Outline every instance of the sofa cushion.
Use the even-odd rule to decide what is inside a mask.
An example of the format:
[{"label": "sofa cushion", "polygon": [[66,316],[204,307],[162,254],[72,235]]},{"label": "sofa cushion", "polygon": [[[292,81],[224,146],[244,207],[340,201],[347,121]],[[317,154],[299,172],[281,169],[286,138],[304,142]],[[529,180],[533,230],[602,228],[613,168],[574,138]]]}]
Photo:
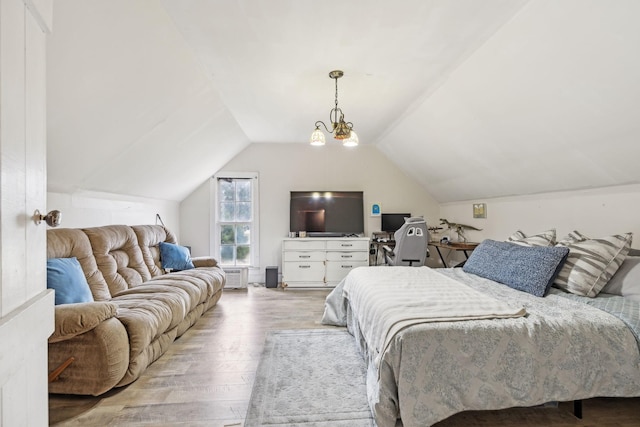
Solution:
[{"label": "sofa cushion", "polygon": [[190,253],[188,248],[175,244],[163,242],[159,242],[161,264],[163,269],[168,270],[175,270],[179,271],[193,269],[194,265],[191,259]]},{"label": "sofa cushion", "polygon": [[91,244],[87,236],[83,231],[78,229],[57,228],[47,230],[47,258],[65,258],[76,257],[81,266],[90,289],[94,300],[99,301],[109,300],[111,296],[108,286],[102,274],[98,268],[92,251]]},{"label": "sofa cushion", "polygon": [[69,258],[53,258],[47,260],[47,288],[55,290],[55,305],[68,304],[89,302],[93,302],[93,297],[90,289],[79,262],[74,256]]},{"label": "sofa cushion", "polygon": [[184,290],[196,301],[195,304],[199,304],[205,302],[211,298],[224,287],[225,279],[224,273],[221,269],[217,268],[201,268],[178,272],[174,272],[158,277],[152,279],[148,284],[159,285],[173,287],[178,287]]},{"label": "sofa cushion", "polygon": [[112,225],[83,229],[89,239],[97,265],[107,283],[112,296],[132,286],[139,285],[151,278],[151,274],[143,259],[142,253],[138,243],[136,235],[131,227],[124,225]]},{"label": "sofa cushion", "polygon": [[132,227],[137,237],[143,256],[144,261],[150,271],[152,276],[155,277],[164,274],[160,259],[160,242],[173,243],[177,243],[176,237],[171,231],[160,225],[139,225]]},{"label": "sofa cushion", "polygon": [[189,296],[183,289],[175,288],[170,291],[153,285],[144,285],[127,290],[113,298],[112,302],[118,306],[117,317],[124,325],[129,336],[130,346],[130,358],[135,358],[142,352],[154,341],[164,334],[178,326],[187,315],[191,304]]}]

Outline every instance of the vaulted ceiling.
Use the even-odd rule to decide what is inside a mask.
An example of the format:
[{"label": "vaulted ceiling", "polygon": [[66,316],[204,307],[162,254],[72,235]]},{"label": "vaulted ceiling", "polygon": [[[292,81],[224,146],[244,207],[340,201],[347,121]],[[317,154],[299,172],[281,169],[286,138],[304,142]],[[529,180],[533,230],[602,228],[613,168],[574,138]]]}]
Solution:
[{"label": "vaulted ceiling", "polygon": [[330,69],[343,69],[346,75],[339,81],[339,102],[347,120],[353,122],[362,144],[374,144],[441,202],[608,186],[640,182],[640,54],[640,2],[633,0],[397,0],[268,0],[219,1],[203,0],[55,0],[54,29],[48,43],[48,190],[60,192],[87,190],[173,200],[181,200],[250,143],[307,143],[315,120],[327,120],[334,101],[334,81],[327,76]]}]

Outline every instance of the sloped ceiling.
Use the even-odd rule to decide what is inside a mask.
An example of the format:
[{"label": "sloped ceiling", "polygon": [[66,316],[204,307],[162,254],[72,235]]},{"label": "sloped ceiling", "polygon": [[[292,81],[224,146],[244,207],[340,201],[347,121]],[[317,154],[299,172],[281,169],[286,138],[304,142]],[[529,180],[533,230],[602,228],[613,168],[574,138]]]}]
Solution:
[{"label": "sloped ceiling", "polygon": [[640,2],[595,0],[458,0],[342,1],[280,0],[213,1],[209,0],[56,0],[54,12],[55,24],[48,48],[48,174],[50,191],[70,192],[81,189],[180,201],[251,142],[306,143],[316,120],[326,121],[334,102],[334,81],[327,76],[330,69],[344,69],[345,75],[339,82],[339,102],[347,120],[353,122],[362,144],[374,144],[441,202],[616,185],[640,182],[640,123],[640,55],[640,29],[634,18],[640,15]]},{"label": "sloped ceiling", "polygon": [[55,28],[49,40],[47,76],[48,94],[48,191],[72,193],[78,189],[169,200],[181,200],[251,142],[221,99],[218,91],[189,46],[178,31],[160,2],[120,0],[66,1],[55,2],[54,11]]}]

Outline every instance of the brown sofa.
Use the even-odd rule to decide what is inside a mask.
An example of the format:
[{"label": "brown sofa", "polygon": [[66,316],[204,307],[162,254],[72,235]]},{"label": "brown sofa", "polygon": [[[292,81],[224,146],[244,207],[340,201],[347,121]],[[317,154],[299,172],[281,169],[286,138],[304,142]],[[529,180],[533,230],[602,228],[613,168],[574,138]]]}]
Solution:
[{"label": "brown sofa", "polygon": [[178,272],[164,273],[160,263],[159,242],[176,243],[175,236],[162,226],[149,225],[139,226],[115,225],[82,229],[49,229],[47,235],[47,258],[78,258],[95,302],[56,305],[55,310],[55,330],[49,339],[48,365],[50,373],[71,357],[75,359],[48,388],[51,393],[99,395],[115,387],[124,386],[136,380],[147,367],[164,353],[172,342],[186,331],[210,308],[216,304],[222,293],[225,281],[224,273],[213,258],[196,258],[192,260],[196,268]]}]

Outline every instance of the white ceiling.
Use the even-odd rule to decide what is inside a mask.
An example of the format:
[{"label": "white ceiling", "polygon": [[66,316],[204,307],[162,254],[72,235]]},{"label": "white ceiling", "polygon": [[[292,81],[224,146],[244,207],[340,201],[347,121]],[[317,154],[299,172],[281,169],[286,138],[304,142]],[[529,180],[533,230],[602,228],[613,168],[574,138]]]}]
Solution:
[{"label": "white ceiling", "polygon": [[243,0],[55,0],[53,33],[48,45],[48,174],[50,191],[70,192],[81,189],[180,201],[251,142],[306,143],[316,120],[327,120],[334,101],[334,81],[327,76],[331,69],[343,69],[346,75],[339,81],[339,104],[364,144],[373,144],[422,184],[431,195],[442,202],[615,185],[640,182],[640,87],[637,77],[640,73],[640,3],[636,0],[400,0],[395,2],[376,0]]}]

